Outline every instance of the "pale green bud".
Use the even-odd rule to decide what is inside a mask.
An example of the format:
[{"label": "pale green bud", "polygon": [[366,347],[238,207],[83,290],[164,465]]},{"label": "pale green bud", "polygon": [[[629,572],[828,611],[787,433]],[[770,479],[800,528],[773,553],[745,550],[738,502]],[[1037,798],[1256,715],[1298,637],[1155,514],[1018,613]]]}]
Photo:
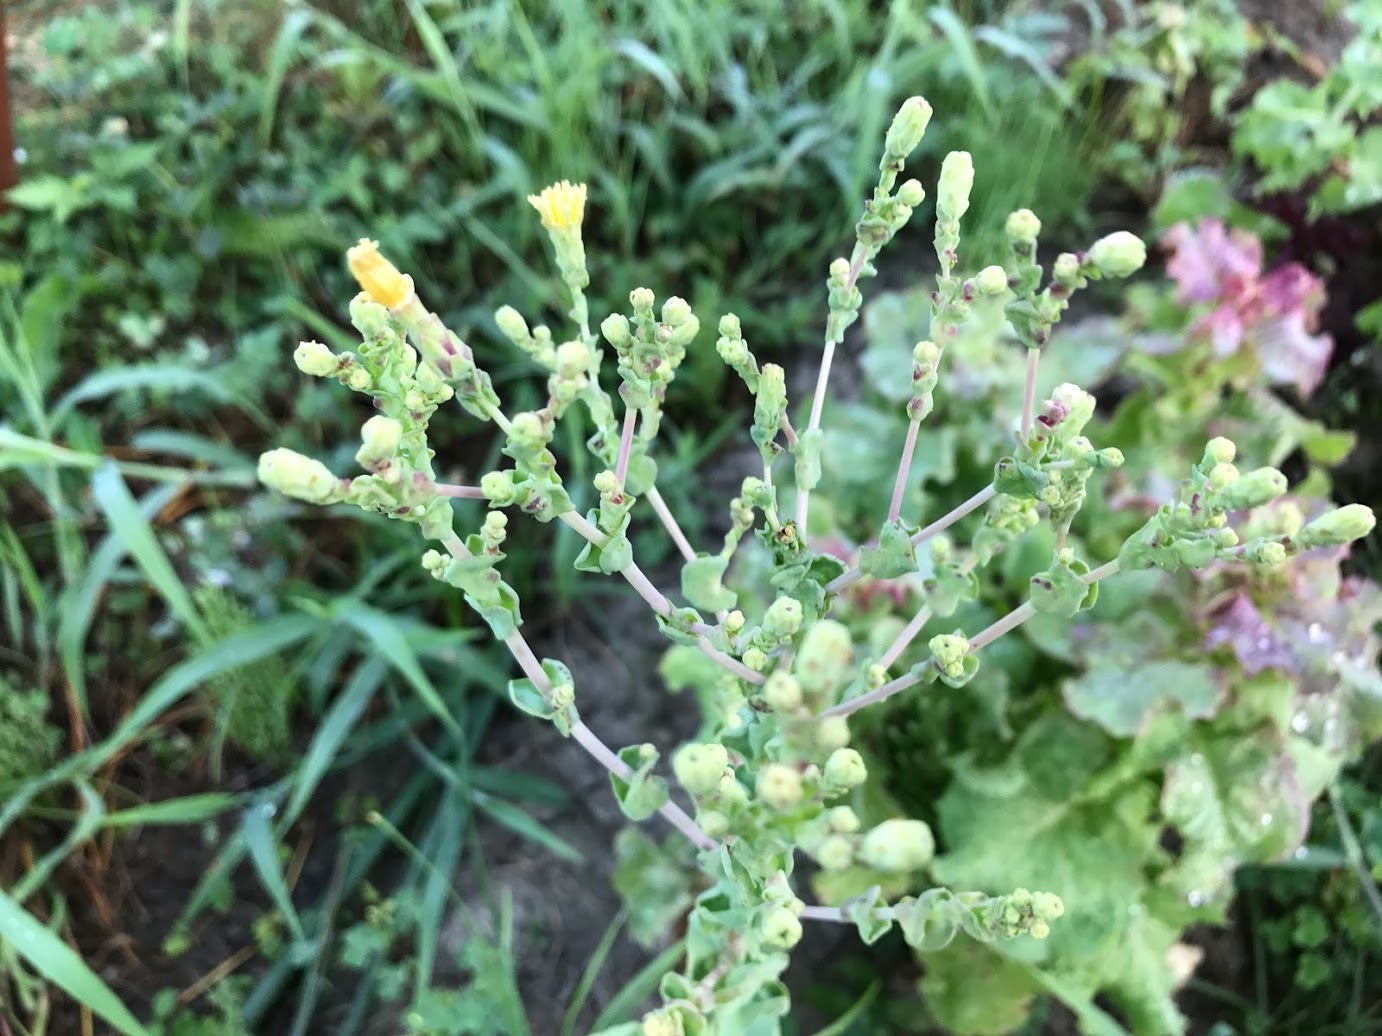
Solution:
[{"label": "pale green bud", "polygon": [[770,763],[760,769],[757,776],[755,789],[757,796],[775,810],[784,811],[798,804],[802,797],[802,789],[801,778],[797,770],[784,764]]},{"label": "pale green bud", "polygon": [[839,834],[851,834],[857,832],[860,826],[860,821],[854,810],[848,806],[839,806],[831,809],[827,812],[828,823],[832,831]]},{"label": "pale green bud", "polygon": [[974,169],[970,153],[962,151],[948,153],[943,161],[938,187],[937,210],[938,219],[946,221],[961,219],[967,210],[974,179]]},{"label": "pale green bud", "polygon": [[693,796],[708,795],[716,789],[729,764],[727,752],[723,745],[716,743],[701,744],[691,743],[682,747],[673,757],[673,769],[678,781]]},{"label": "pale green bud", "polygon": [[511,422],[510,439],[517,445],[525,449],[536,450],[545,447],[549,439],[547,426],[538,414],[533,412],[523,412],[514,416]]},{"label": "pale green bud", "polygon": [[713,839],[719,839],[723,837],[729,832],[730,824],[728,817],[718,810],[707,810],[697,814],[696,823],[707,836]]},{"label": "pale green bud", "polygon": [[606,469],[598,473],[593,480],[593,486],[603,497],[616,493],[620,487],[619,480],[615,472]]},{"label": "pale green bud", "polygon": [[624,315],[615,313],[608,316],[600,325],[602,334],[609,343],[617,349],[621,349],[628,345],[632,338],[629,321]]},{"label": "pale green bud", "polygon": [[1245,474],[1216,494],[1216,501],[1228,510],[1246,510],[1260,506],[1273,500],[1285,493],[1288,487],[1287,478],[1275,468],[1262,467]]},{"label": "pale green bud", "polygon": [[716,795],[720,804],[727,808],[744,804],[748,801],[748,795],[746,790],[733,773],[727,771],[721,779],[716,790]]},{"label": "pale green bud", "polygon": [[853,641],[849,630],[836,620],[823,619],[816,622],[807,630],[797,655],[796,672],[804,688],[812,694],[835,688],[845,676],[853,660]]},{"label": "pale green bud", "polygon": [[258,478],[262,483],[291,497],[312,503],[325,504],[339,499],[343,492],[340,480],[321,462],[285,448],[278,448],[262,454],[258,463]]},{"label": "pale green bud", "polygon": [[1374,529],[1376,522],[1375,516],[1371,509],[1364,505],[1355,503],[1346,505],[1329,512],[1311,522],[1300,531],[1297,538],[1298,545],[1305,549],[1342,546],[1367,536]]},{"label": "pale green bud", "polygon": [[867,778],[867,770],[861,755],[855,749],[839,748],[832,752],[825,765],[823,773],[825,782],[833,789],[848,791],[864,783]]},{"label": "pale green bud", "polygon": [[514,500],[516,490],[513,475],[510,471],[495,470],[485,473],[481,478],[480,487],[485,496],[490,502],[500,506],[506,506]]},{"label": "pale green bud", "polygon": [[1117,447],[1107,447],[1096,452],[1097,466],[1106,469],[1110,469],[1122,467],[1125,461],[1124,455]]},{"label": "pale green bud", "polygon": [[348,388],[354,391],[361,392],[365,391],[372,387],[373,381],[369,372],[362,367],[357,366],[351,369],[346,377],[345,383]]},{"label": "pale green bud", "polygon": [[742,611],[737,609],[728,613],[725,618],[723,625],[725,631],[729,636],[734,636],[742,631],[746,623],[746,619]]},{"label": "pale green bud", "polygon": [[829,267],[829,274],[832,280],[840,284],[844,284],[849,274],[850,268],[850,264],[848,260],[841,257],[832,261]]},{"label": "pale green bud", "polygon": [[922,96],[913,96],[904,101],[891,123],[885,138],[885,151],[891,156],[902,159],[909,155],[918,145],[923,137],[932,116],[932,107]]},{"label": "pale green bud", "polygon": [[340,359],[324,344],[314,341],[305,341],[300,343],[294,353],[294,360],[297,366],[302,372],[311,376],[322,377],[336,373],[340,366]]},{"label": "pale green bud", "polygon": [[1134,273],[1144,265],[1147,253],[1145,243],[1135,235],[1126,231],[1119,231],[1097,240],[1086,255],[1088,260],[1104,277],[1124,278]]},{"label": "pale green bud", "polygon": [[831,751],[844,747],[849,743],[850,737],[848,722],[846,716],[832,716],[823,718],[817,721],[814,738],[816,746],[823,751]]},{"label": "pale green bud", "polygon": [[1251,546],[1244,555],[1247,560],[1253,563],[1266,566],[1275,566],[1283,564],[1287,558],[1287,553],[1285,548],[1281,543],[1273,541],[1262,541]]},{"label": "pale green bud", "polygon": [[850,839],[837,834],[824,838],[811,854],[822,869],[829,871],[838,871],[846,869],[853,863],[854,855],[853,845]]},{"label": "pale green bud", "polygon": [[941,350],[934,342],[927,340],[916,343],[913,352],[913,362],[915,366],[920,367],[927,371],[933,371],[939,363],[941,355]]},{"label": "pale green bud", "polygon": [[525,320],[518,311],[511,306],[505,305],[495,312],[495,321],[498,328],[503,335],[515,343],[524,342],[530,337],[529,329]]},{"label": "pale green bud", "polygon": [[557,347],[556,354],[556,369],[558,373],[567,378],[574,377],[587,371],[593,358],[591,350],[582,340],[570,340]]},{"label": "pale green bud", "polygon": [[1008,216],[1006,223],[1006,232],[1009,239],[1018,244],[1030,246],[1035,244],[1041,229],[1041,223],[1038,217],[1029,209],[1019,209]]},{"label": "pale green bud", "polygon": [[356,454],[355,459],[361,466],[372,470],[393,459],[397,452],[403,431],[401,423],[395,419],[381,415],[375,415],[367,420],[361,428],[362,445]]},{"label": "pale green bud", "polygon": [[803,698],[801,685],[796,678],[782,671],[776,671],[767,678],[763,686],[762,696],[767,705],[775,711],[786,712],[795,710],[802,704]]},{"label": "pale green bud", "polygon": [[642,1022],[642,1036],[687,1036],[679,1014],[673,1014],[670,1009],[661,1009],[645,1017]]},{"label": "pale green bud", "polygon": [[929,646],[933,660],[939,669],[947,675],[959,677],[963,672],[963,662],[969,650],[969,644],[965,635],[958,634],[938,635],[929,641]]},{"label": "pale green bud", "polygon": [[766,666],[768,662],[768,657],[765,652],[758,648],[751,647],[744,651],[742,658],[744,665],[756,672],[761,672]]},{"label": "pale green bud", "polygon": [[1236,481],[1240,477],[1240,473],[1236,466],[1230,463],[1218,463],[1208,472],[1208,478],[1214,488],[1222,488]]},{"label": "pale green bud", "polygon": [[632,290],[629,297],[632,306],[640,313],[646,313],[650,312],[655,302],[655,296],[651,289],[644,287],[639,287]]},{"label": "pale green bud", "polygon": [[1072,253],[1060,253],[1054,263],[1052,269],[1052,276],[1057,283],[1069,285],[1079,278],[1081,265],[1079,259]]},{"label": "pale green bud", "polygon": [[719,322],[718,328],[720,335],[733,339],[741,337],[742,331],[740,319],[734,314],[730,313],[722,317]]},{"label": "pale green bud", "polygon": [[782,906],[774,908],[767,913],[761,924],[761,931],[766,942],[775,947],[782,949],[790,949],[800,941],[803,931],[801,923],[796,914],[788,907]]},{"label": "pale green bud", "polygon": [[1051,893],[1041,892],[1032,893],[1032,907],[1034,915],[1043,920],[1048,921],[1057,919],[1063,915],[1065,911],[1063,902],[1059,896]]},{"label": "pale green bud", "polygon": [[1236,531],[1230,528],[1225,527],[1216,530],[1211,539],[1215,547],[1220,550],[1227,549],[1237,545],[1239,541],[1239,537]]},{"label": "pale green bud", "polygon": [[1008,288],[1008,279],[1006,271],[1000,265],[990,265],[981,270],[974,278],[974,284],[977,291],[982,295],[998,295]]},{"label": "pale green bud", "polygon": [[352,323],[361,334],[370,337],[380,337],[389,330],[388,317],[388,309],[380,303],[375,301],[369,293],[362,291],[353,298],[349,306],[349,310]]},{"label": "pale green bud", "polygon": [[662,322],[675,328],[685,323],[692,315],[691,307],[687,301],[674,295],[666,301],[662,308]]},{"label": "pale green bud", "polygon": [[934,855],[934,840],[929,826],[924,821],[909,819],[891,819],[880,824],[866,835],[860,848],[859,856],[869,867],[890,873],[904,873],[917,870],[929,864]]},{"label": "pale green bud", "polygon": [[1236,446],[1231,440],[1224,437],[1216,437],[1207,443],[1204,456],[1206,465],[1225,463],[1231,463],[1236,457]]},{"label": "pale green bud", "polygon": [[895,197],[899,203],[913,210],[924,202],[926,193],[920,182],[915,179],[908,179],[899,186]]},{"label": "pale green bud", "polygon": [[803,617],[800,601],[788,596],[780,596],[773,601],[766,611],[762,625],[765,633],[779,640],[784,640],[796,634],[801,628]]}]

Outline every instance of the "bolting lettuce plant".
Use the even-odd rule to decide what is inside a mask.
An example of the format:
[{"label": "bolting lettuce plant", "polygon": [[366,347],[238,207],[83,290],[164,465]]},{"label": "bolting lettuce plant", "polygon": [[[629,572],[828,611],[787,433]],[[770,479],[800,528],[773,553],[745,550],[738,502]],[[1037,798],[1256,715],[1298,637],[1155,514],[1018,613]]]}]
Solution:
[{"label": "bolting lettuce plant", "polygon": [[[931,327],[891,375],[905,389],[905,432],[871,536],[845,552],[827,536],[840,510],[813,507],[828,459],[841,444],[823,423],[834,353],[862,307],[861,281],[926,195],[917,179],[899,180],[932,108],[920,96],[905,101],[887,130],[876,188],[857,226],[851,255],[833,261],[827,281],[828,317],[814,395],[794,412],[781,365],[757,362],[734,314],[720,318],[715,349],[755,397],[749,434],[761,464],[729,503],[729,528],[718,551],[696,551],[658,490],[655,450],[667,388],[696,344],[701,324],[686,302],[639,287],[594,329],[585,294],[585,187],[562,182],[533,197],[568,295],[569,338],[503,307],[494,316],[500,331],[546,375],[547,404],[536,411],[509,414],[469,346],[443,324],[416,294],[411,279],[363,240],[347,259],[362,289],[349,310],[363,342],[355,353],[304,342],[294,353],[305,374],[332,379],[374,400],[356,458],[366,473],[343,479],[313,459],[280,448],[264,454],[259,476],[268,486],[313,504],[349,504],[416,524],[430,548],[421,564],[458,591],[508,648],[523,675],[508,686],[517,708],[552,723],[609,771],[615,797],[632,821],[661,816],[677,833],[662,844],[640,835],[620,840],[625,860],[694,874],[684,962],[660,985],[661,1007],[608,1033],[772,1035],[791,1006],[781,978],[806,923],[852,923],[867,943],[894,928],[920,952],[937,952],[959,939],[1037,945],[1063,924],[1068,904],[1038,883],[1006,886],[981,868],[947,867],[954,880],[934,887],[936,841],[928,820],[869,808],[870,765],[851,742],[854,718],[899,697],[961,698],[981,673],[981,657],[1023,624],[1044,620],[1052,634],[1089,607],[1117,572],[1204,570],[1227,562],[1247,573],[1274,571],[1295,554],[1342,545],[1373,528],[1367,508],[1345,507],[1296,527],[1253,515],[1285,492],[1286,478],[1270,467],[1239,472],[1233,442],[1212,437],[1182,473],[1178,488],[1131,530],[1104,564],[1091,565],[1070,533],[1098,474],[1125,463],[1114,447],[1099,448],[1088,437],[1094,397],[1063,382],[1045,397],[1036,392],[1041,359],[1071,296],[1094,280],[1127,278],[1144,264],[1146,248],[1132,233],[1111,233],[1083,253],[1059,255],[1045,284],[1036,254],[1040,223],[1028,210],[1006,222],[1010,258],[971,277],[960,276],[961,227],[975,171],[965,151],[946,155],[938,180]],[[668,683],[693,682],[706,707],[702,731],[671,755],[671,770],[682,795],[658,771],[662,753],[651,744],[611,748],[582,721],[570,671],[559,659],[538,658],[524,634],[520,600],[501,574],[510,513],[575,530],[586,542],[575,567],[621,577],[645,600],[672,647]],[[1010,325],[1027,354],[1013,421],[1004,429],[1005,450],[984,475],[984,484],[924,525],[909,519],[921,427],[935,407],[946,357],[971,325]],[[468,486],[438,482],[427,428],[442,404],[496,427],[509,463]],[[927,604],[887,645],[847,621],[863,589],[926,569]],[[1021,601],[978,628],[954,619],[994,562],[1047,531]],[[592,480],[599,504],[580,514],[551,445],[557,424],[577,407],[595,430],[585,444],[603,468]],[[635,559],[629,530],[650,515],[664,527],[685,560],[675,598],[655,586]],[[849,894],[808,905],[796,865],[857,879]],[[471,499],[488,504],[487,517],[467,536],[456,531],[453,501]],[[953,548],[946,532],[971,514],[979,519],[969,549]],[[913,641],[932,615],[953,623],[917,648]],[[635,907],[640,885],[625,871]]]}]

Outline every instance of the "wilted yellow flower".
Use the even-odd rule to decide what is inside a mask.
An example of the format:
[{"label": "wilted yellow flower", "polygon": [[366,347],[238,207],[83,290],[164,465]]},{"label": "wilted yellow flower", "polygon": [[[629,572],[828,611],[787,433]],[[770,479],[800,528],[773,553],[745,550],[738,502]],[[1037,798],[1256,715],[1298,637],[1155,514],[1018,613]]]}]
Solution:
[{"label": "wilted yellow flower", "polygon": [[544,227],[550,230],[578,228],[583,219],[587,190],[586,184],[574,185],[564,180],[546,188],[538,195],[529,196],[528,200],[539,213]]},{"label": "wilted yellow flower", "polygon": [[379,250],[376,242],[362,238],[359,243],[348,250],[347,257],[350,270],[362,289],[376,301],[391,309],[402,303],[413,293],[414,287],[411,278],[401,273]]}]

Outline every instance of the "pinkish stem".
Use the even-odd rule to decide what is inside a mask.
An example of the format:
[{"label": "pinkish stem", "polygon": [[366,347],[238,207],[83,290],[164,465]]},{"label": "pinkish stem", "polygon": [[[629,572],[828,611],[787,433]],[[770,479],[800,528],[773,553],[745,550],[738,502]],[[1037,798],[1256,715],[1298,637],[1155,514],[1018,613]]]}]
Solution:
[{"label": "pinkish stem", "polygon": [[1036,385],[1040,359],[1040,349],[1028,349],[1020,431],[1022,439],[1025,443],[1030,435],[1033,419]]},{"label": "pinkish stem", "polygon": [[898,469],[888,517],[888,522],[894,522],[899,518],[902,503],[920,426],[920,420],[914,417],[909,423],[908,429]]},{"label": "pinkish stem", "polygon": [[621,488],[624,484],[631,452],[638,414],[636,408],[628,407],[626,411],[622,432],[615,474]]}]

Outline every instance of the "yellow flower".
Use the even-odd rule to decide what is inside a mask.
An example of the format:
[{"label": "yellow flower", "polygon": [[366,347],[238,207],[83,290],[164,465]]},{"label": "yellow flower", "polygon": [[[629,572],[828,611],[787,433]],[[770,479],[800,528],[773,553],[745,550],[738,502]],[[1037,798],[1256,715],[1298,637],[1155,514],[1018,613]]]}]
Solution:
[{"label": "yellow flower", "polygon": [[387,259],[380,252],[376,242],[362,238],[359,243],[348,250],[347,255],[348,264],[351,272],[363,290],[379,303],[391,309],[401,304],[414,292],[412,278],[403,274]]},{"label": "yellow flower", "polygon": [[585,184],[574,185],[565,180],[545,188],[539,195],[529,196],[528,200],[539,213],[544,227],[550,230],[578,228],[583,220],[587,189]]}]

